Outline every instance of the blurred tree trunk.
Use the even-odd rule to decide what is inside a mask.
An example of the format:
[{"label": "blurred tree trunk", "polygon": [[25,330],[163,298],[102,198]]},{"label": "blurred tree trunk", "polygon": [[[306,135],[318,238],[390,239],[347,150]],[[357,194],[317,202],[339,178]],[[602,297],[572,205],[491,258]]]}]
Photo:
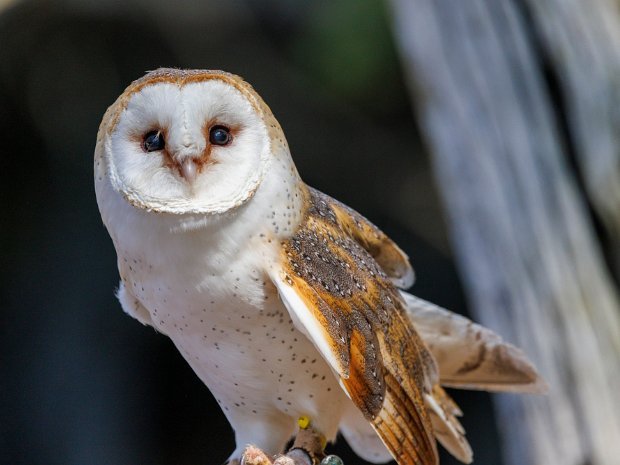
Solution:
[{"label": "blurred tree trunk", "polygon": [[409,81],[413,103],[431,155],[450,221],[453,246],[475,316],[526,350],[551,386],[548,396],[500,396],[497,404],[506,460],[509,465],[618,465],[620,458],[620,314],[618,297],[592,223],[589,206],[600,221],[613,251],[618,252],[620,225],[620,21],[615,0],[390,0],[394,19],[395,33]]}]

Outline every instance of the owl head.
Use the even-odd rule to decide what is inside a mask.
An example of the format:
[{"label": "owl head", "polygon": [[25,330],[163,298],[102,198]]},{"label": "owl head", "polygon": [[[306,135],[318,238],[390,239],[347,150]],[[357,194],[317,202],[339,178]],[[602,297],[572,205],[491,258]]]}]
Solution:
[{"label": "owl head", "polygon": [[158,69],[133,82],[106,112],[99,131],[95,160],[96,165],[110,181],[113,188],[135,207],[151,211],[176,214],[205,214],[222,213],[240,206],[252,197],[260,185],[273,159],[279,158],[290,159],[287,146],[281,129],[270,110],[251,86],[237,76],[219,71],[164,69]]}]

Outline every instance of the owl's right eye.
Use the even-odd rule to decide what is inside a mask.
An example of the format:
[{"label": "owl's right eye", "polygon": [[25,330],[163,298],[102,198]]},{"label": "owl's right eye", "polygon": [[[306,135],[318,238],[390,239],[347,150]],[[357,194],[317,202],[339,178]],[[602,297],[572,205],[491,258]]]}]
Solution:
[{"label": "owl's right eye", "polygon": [[146,133],[143,139],[143,148],[146,152],[150,152],[162,150],[165,146],[164,136],[161,131],[151,131]]}]

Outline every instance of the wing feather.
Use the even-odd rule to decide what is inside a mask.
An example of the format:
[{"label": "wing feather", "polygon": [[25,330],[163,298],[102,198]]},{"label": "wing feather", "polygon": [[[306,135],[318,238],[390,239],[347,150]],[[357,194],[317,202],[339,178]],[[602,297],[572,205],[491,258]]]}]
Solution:
[{"label": "wing feather", "polygon": [[498,335],[489,329],[477,324],[466,318],[406,293],[400,292],[407,304],[407,313],[432,353],[439,367],[440,381],[442,385],[456,388],[506,392],[531,393],[541,393],[546,391],[546,385],[523,351],[505,341]]},{"label": "wing feather", "polygon": [[436,438],[451,454],[462,462],[467,463],[471,463],[473,458],[473,453],[469,444],[465,438],[465,431],[457,418],[461,413],[455,403],[439,385],[435,385],[432,392],[425,394],[425,400],[430,416]]},{"label": "wing feather", "polygon": [[[400,267],[391,267],[392,279],[408,281],[402,268],[409,263],[400,249],[388,247],[391,242],[380,235],[371,240],[366,237],[375,233],[367,220],[353,217],[351,212],[322,194],[311,190],[306,218],[291,238],[282,242],[281,266],[270,275],[295,322],[340,376],[340,383],[366,419],[371,423],[400,465],[435,465],[438,459],[431,421],[425,405],[423,394],[430,391],[438,379],[436,364],[405,312],[405,304],[390,278],[366,247],[372,248],[378,239],[382,245],[377,246],[374,257],[393,256],[389,260],[382,258],[385,263],[401,263]],[[381,247],[391,252],[380,252]]]},{"label": "wing feather", "polygon": [[291,277],[284,281],[277,276],[271,276],[273,281],[297,328],[301,330],[314,344],[323,357],[335,372],[345,379],[349,378],[349,352],[346,341],[346,334],[340,334],[336,328],[346,328],[346,324],[341,315],[331,309],[304,280],[295,280],[296,288]]},{"label": "wing feather", "polygon": [[386,394],[383,407],[375,419],[371,423],[392,455],[397,458],[399,465],[421,465],[438,464],[438,459],[435,441],[429,431],[433,431],[425,408],[421,409],[414,404],[394,376],[386,374]]},{"label": "wing feather", "polygon": [[408,256],[384,233],[375,225],[353,209],[322,193],[314,191],[319,195],[329,204],[336,217],[341,228],[371,255],[388,276],[394,285],[403,289],[411,287],[415,280],[415,274],[410,264]]},{"label": "wing feather", "polygon": [[[309,310],[292,310],[310,338],[323,338],[314,344],[341,377],[340,384],[400,465],[433,465],[437,463],[436,438],[453,456],[466,463],[472,462],[472,452],[457,418],[462,412],[439,385],[479,389],[524,392],[539,392],[544,384],[522,352],[501,340],[495,333],[468,320],[394,288],[411,286],[414,275],[406,255],[382,232],[358,213],[317,191],[309,190],[310,205],[306,220],[290,241],[283,242],[283,270],[278,287],[284,299],[292,286],[303,295],[303,303]],[[357,443],[356,447],[366,456],[379,461],[383,458],[377,443],[371,442],[369,446]],[[350,419],[344,425],[353,441],[357,440],[364,428]]]},{"label": "wing feather", "polygon": [[340,425],[340,430],[342,434],[355,453],[366,461],[373,463],[385,463],[392,460],[392,455],[388,450],[384,442],[377,433],[374,428],[363,416],[359,410],[351,403],[346,409]]}]

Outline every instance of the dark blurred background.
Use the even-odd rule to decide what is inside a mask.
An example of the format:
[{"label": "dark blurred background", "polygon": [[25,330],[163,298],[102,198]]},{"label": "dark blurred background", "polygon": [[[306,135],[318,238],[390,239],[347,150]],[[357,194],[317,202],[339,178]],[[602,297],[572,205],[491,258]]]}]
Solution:
[{"label": "dark blurred background", "polygon": [[[381,0],[354,0],[299,2],[283,0],[210,1],[26,0],[13,2],[0,11],[0,145],[1,236],[0,335],[0,463],[8,465],[215,464],[223,462],[234,448],[232,432],[216,403],[167,338],[125,316],[113,295],[118,279],[113,246],[100,220],[93,189],[92,159],[98,125],[105,110],[132,80],[159,66],[222,69],[244,76],[261,94],[283,126],[300,173],[308,183],[359,210],[389,233],[411,257],[419,278],[413,290],[419,296],[461,313],[466,313],[427,156],[421,144],[391,34],[388,14]],[[484,393],[452,392],[466,414],[463,421],[479,465],[501,465],[490,398]],[[329,450],[341,455],[348,465],[359,463],[342,440]],[[442,464],[458,463],[443,453]]]}]

